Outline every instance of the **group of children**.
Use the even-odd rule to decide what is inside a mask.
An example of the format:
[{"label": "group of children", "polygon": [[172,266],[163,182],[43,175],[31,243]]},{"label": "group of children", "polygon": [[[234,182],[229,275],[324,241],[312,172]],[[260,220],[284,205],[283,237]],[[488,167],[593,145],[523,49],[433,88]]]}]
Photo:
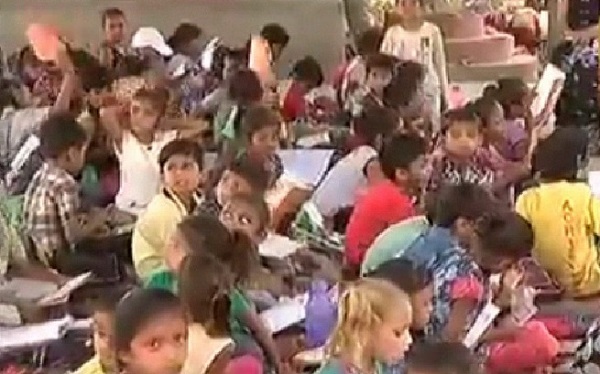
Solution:
[{"label": "group of children", "polygon": [[[200,27],[182,23],[167,41],[155,28],[141,27],[127,44],[125,13],[113,7],[102,14],[105,39],[97,57],[67,45],[53,64],[42,63],[27,47],[20,53],[15,74],[30,98],[18,96],[8,87],[3,91],[0,136],[7,147],[0,160],[2,174],[15,205],[3,204],[1,252],[4,276],[24,276],[61,284],[71,276],[90,270],[103,279],[114,272],[115,257],[122,277],[136,285],[102,290],[92,302],[95,357],[81,367],[77,373],[289,373],[295,370],[259,314],[253,291],[283,289],[284,279],[273,275],[268,283],[258,249],[273,230],[275,207],[268,198],[287,175],[277,149],[308,135],[341,128],[349,133],[337,147],[327,142],[318,146],[336,148],[329,168],[302,206],[313,205],[323,219],[324,233],[344,232],[344,281],[340,282],[336,323],[324,348],[325,358],[317,373],[396,374],[537,373],[556,362],[559,334],[543,318],[514,319],[515,295],[527,284],[522,261],[532,256],[569,298],[594,297],[600,290],[600,271],[595,236],[600,234],[600,206],[587,184],[577,180],[583,148],[577,132],[566,127],[545,133],[552,107],[534,119],[529,110],[533,94],[520,79],[503,79],[486,88],[479,99],[441,113],[447,89],[440,44],[417,61],[397,42],[399,29],[368,30],[358,38],[358,53],[337,78],[335,98],[315,93],[326,81],[319,63],[310,56],[300,60],[280,87],[248,69],[248,49],[214,45],[210,64],[198,63]],[[291,38],[282,26],[268,23],[260,32],[274,64]],[[492,304],[502,311],[474,344],[462,344],[477,319]],[[417,1],[401,1],[399,5],[416,29],[423,26]],[[131,225],[131,238],[108,250],[123,233],[118,229]],[[205,149],[217,150],[217,162],[209,168]]]}]

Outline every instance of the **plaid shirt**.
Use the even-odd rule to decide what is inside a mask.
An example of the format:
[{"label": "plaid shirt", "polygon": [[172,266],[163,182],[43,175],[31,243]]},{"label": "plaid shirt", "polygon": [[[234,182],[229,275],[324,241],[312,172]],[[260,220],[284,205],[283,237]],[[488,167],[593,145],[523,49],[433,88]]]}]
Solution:
[{"label": "plaid shirt", "polygon": [[44,163],[42,167],[34,176],[25,194],[24,211],[25,231],[32,240],[39,258],[45,265],[50,265],[55,254],[59,251],[69,250],[74,243],[75,239],[68,224],[77,213],[80,207],[79,194],[79,186],[73,177],[66,171],[48,163]]}]

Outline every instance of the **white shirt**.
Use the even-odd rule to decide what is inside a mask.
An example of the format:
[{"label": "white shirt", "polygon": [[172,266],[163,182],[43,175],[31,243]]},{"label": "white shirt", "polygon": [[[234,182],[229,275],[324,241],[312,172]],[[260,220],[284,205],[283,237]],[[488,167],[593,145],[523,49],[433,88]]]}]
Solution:
[{"label": "white shirt", "polygon": [[177,132],[175,131],[157,132],[152,143],[148,145],[143,144],[129,131],[124,131],[123,134],[120,147],[116,147],[116,153],[120,166],[120,186],[115,200],[116,205],[119,209],[132,214],[137,215],[144,211],[151,200],[160,190],[161,183],[160,172],[158,161],[158,157],[161,150],[165,145],[176,138]]},{"label": "white shirt", "polygon": [[366,187],[367,181],[364,171],[368,162],[378,156],[377,151],[373,148],[369,146],[360,146],[337,162],[325,177],[313,194],[312,200],[321,214],[326,217],[330,217],[336,214],[340,210],[354,205],[356,196],[360,188]]}]

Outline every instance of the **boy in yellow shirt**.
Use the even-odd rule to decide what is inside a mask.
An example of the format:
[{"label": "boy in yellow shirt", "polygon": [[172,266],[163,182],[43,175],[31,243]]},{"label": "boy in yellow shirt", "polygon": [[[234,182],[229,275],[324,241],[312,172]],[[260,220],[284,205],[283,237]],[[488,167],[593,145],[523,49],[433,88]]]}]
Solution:
[{"label": "boy in yellow shirt", "polygon": [[521,194],[517,200],[516,207],[517,212],[530,222],[534,230],[535,240],[533,255],[538,262],[554,277],[569,296],[580,297],[600,293],[600,266],[598,262],[598,249],[596,245],[596,235],[600,235],[600,201],[594,197],[588,184],[576,181],[581,144],[574,128],[559,128],[551,136],[539,144],[535,159],[535,166],[540,176],[540,185],[527,190]]}]

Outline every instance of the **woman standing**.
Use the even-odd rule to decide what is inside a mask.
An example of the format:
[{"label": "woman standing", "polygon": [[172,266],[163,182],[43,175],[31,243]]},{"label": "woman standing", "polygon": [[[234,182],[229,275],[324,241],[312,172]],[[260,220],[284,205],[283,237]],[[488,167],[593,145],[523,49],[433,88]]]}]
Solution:
[{"label": "woman standing", "polygon": [[400,17],[400,23],[389,28],[385,34],[381,48],[381,52],[397,57],[402,60],[414,61],[423,65],[425,69],[424,89],[431,109],[433,132],[439,131],[442,107],[442,101],[447,102],[449,91],[445,52],[441,31],[437,26],[423,19],[423,0],[397,0],[396,6]]}]

